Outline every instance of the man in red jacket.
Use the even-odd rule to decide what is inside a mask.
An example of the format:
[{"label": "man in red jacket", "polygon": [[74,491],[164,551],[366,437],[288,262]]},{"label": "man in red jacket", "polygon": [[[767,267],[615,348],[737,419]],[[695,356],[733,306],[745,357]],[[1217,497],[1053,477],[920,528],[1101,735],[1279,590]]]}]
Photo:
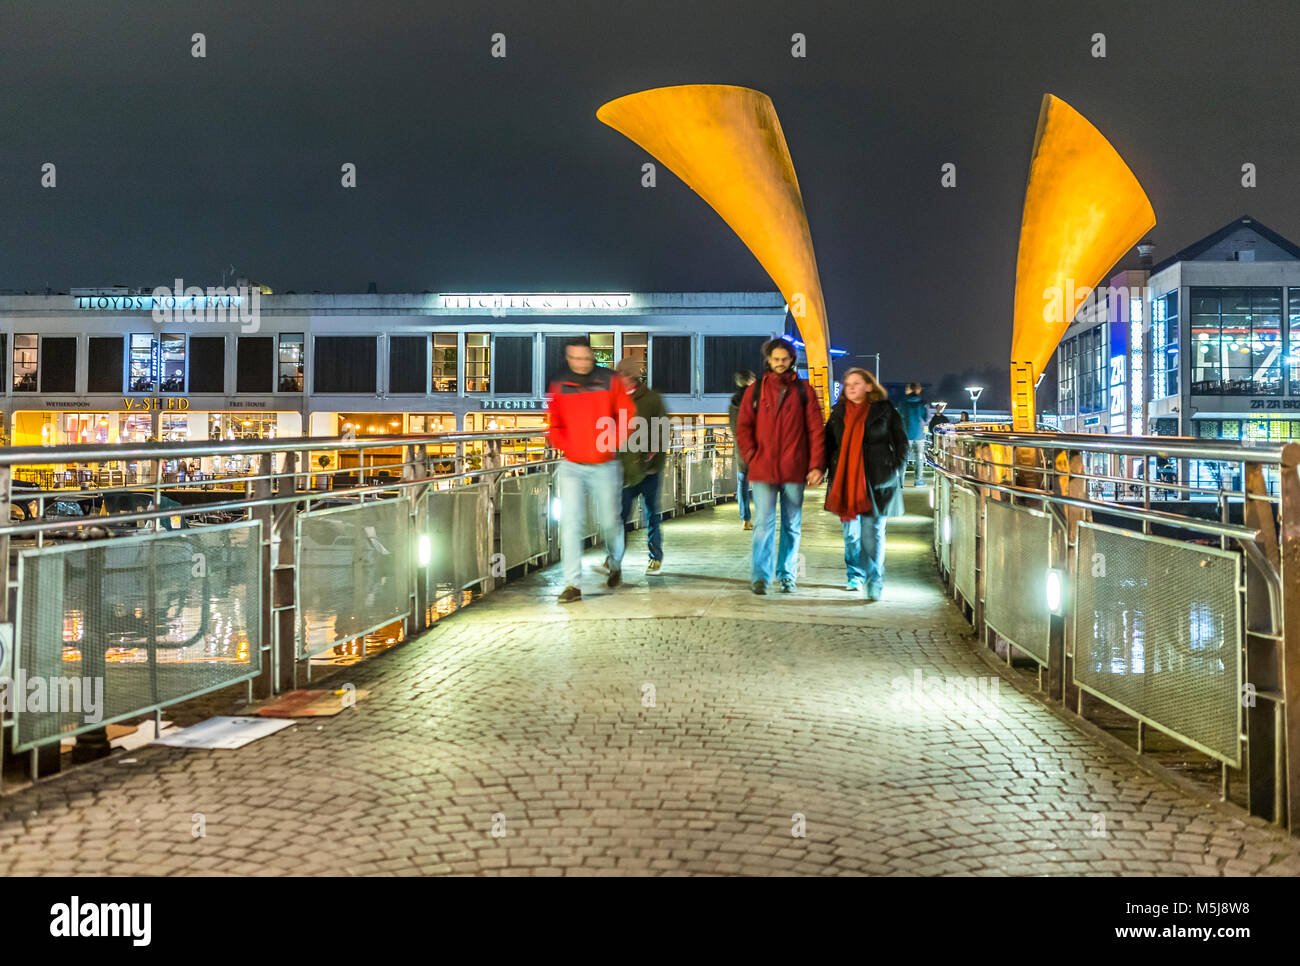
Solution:
[{"label": "man in red jacket", "polygon": [[624,554],[624,527],[621,514],[622,471],[619,453],[627,438],[629,418],[636,412],[622,381],[609,370],[595,365],[595,357],[588,339],[581,337],[568,340],[565,349],[566,369],[553,378],[548,389],[549,435],[551,446],[564,456],[556,472],[556,483],[560,507],[560,540],[562,564],[566,586],[559,597],[560,604],[580,600],[585,511],[589,493],[593,497],[598,526],[606,547],[610,573],[605,584],[612,589],[621,583],[621,565]]},{"label": "man in red jacket", "polygon": [[802,505],[805,486],[820,484],[825,459],[822,409],[816,390],[794,372],[795,352],[791,343],[778,337],[763,345],[767,366],[761,378],[746,390],[739,408],[737,424],[737,445],[746,464],[753,494],[755,519],[751,571],[752,591],[764,595],[772,578],[777,501],[781,510],[780,540],[774,567],[783,593],[793,593],[796,588],[796,568],[801,530]]}]

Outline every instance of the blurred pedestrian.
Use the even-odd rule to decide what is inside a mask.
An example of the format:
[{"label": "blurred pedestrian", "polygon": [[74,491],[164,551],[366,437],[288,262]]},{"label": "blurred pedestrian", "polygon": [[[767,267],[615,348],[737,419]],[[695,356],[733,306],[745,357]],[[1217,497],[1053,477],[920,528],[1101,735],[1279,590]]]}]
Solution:
[{"label": "blurred pedestrian", "polygon": [[911,382],[905,387],[905,396],[900,406],[901,415],[908,442],[908,457],[914,461],[913,485],[920,486],[923,481],[924,445],[926,430],[927,407],[922,397],[922,388],[919,383]]},{"label": "blurred pedestrian", "polygon": [[638,498],[643,501],[647,530],[648,565],[645,573],[652,575],[661,573],[663,558],[661,517],[659,506],[661,472],[667,460],[666,448],[672,436],[667,411],[661,395],[644,384],[644,362],[633,357],[626,357],[617,364],[615,371],[634,404],[638,424],[631,429],[626,446],[620,454],[623,470],[621,516],[625,527]]},{"label": "blurred pedestrian", "polygon": [[606,584],[610,589],[619,586],[625,546],[620,504],[622,465],[618,457],[634,407],[621,381],[608,369],[596,366],[594,352],[585,336],[569,340],[565,347],[565,369],[552,379],[548,391],[549,437],[551,446],[564,455],[555,475],[560,509],[561,559],[566,587],[559,596],[560,604],[580,600],[585,511],[589,493],[594,500],[597,526],[604,540],[610,569]]},{"label": "blurred pedestrian", "polygon": [[737,440],[737,427],[739,411],[746,389],[756,381],[756,375],[750,370],[741,370],[734,373],[733,379],[738,388],[731,398],[729,406],[729,418],[733,442],[733,455],[737,488],[736,492],[743,529],[747,531],[753,530],[751,488],[747,473],[747,465],[741,453]]}]

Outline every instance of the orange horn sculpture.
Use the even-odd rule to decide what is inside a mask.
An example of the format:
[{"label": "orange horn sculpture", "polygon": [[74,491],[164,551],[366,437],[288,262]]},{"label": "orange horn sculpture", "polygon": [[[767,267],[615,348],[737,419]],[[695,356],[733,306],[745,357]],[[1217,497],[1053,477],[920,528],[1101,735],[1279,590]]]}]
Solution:
[{"label": "orange horn sculpture", "polygon": [[819,391],[825,411],[829,412],[831,371],[826,310],[807,219],[790,154],[770,97],[752,89],[722,85],[686,85],[647,90],[610,101],[597,110],[597,119],[634,141],[673,172],[713,208],[749,248],[783,294],[804,343],[810,381]]},{"label": "orange horn sculpture", "polygon": [[1024,206],[1017,264],[1011,360],[1013,430],[1032,433],[1035,428],[1035,385],[1079,307],[1075,292],[1087,293],[1156,223],[1156,217],[1144,190],[1120,156],[1091,123],[1060,98],[1046,94],[1040,110]]}]

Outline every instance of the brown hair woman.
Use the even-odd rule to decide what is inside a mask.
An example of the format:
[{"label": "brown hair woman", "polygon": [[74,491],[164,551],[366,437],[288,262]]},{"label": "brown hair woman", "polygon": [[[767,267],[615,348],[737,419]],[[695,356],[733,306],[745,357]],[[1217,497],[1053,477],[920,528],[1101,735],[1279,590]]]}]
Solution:
[{"label": "brown hair woman", "polygon": [[872,373],[860,368],[849,369],[842,378],[842,394],[832,409],[825,431],[828,490],[825,508],[839,515],[843,530],[848,591],[866,590],[867,600],[877,600],[883,595],[886,519],[903,515],[902,472],[907,460],[908,440],[900,415]]}]

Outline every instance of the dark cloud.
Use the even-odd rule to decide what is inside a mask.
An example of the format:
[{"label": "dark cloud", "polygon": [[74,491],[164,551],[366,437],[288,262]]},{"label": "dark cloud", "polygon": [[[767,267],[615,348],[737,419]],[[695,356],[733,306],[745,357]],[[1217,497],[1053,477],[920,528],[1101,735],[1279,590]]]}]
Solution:
[{"label": "dark cloud", "polygon": [[[639,187],[640,149],[594,119],[602,101],[646,87],[691,82],[735,83],[765,90],[776,103],[805,195],[836,343],[854,352],[882,351],[886,377],[936,380],[953,369],[1003,363],[1007,353],[1020,207],[1039,101],[1050,90],[1098,124],[1145,184],[1156,210],[1158,259],[1247,211],[1286,236],[1300,237],[1299,129],[1290,122],[1297,87],[1291,44],[1300,10],[1288,3],[804,3],[346,3],[318,0],[284,5],[255,2],[156,4],[85,2],[5,7],[0,44],[0,287],[27,289],[113,283],[152,285],[180,276],[206,284],[231,265],[282,290],[362,291],[374,279],[382,291],[496,289],[734,290],[771,288],[763,272],[715,214],[667,172],[653,191]],[[39,188],[40,164],[58,165],[58,188]],[[358,165],[358,189],[338,187],[344,161]],[[1100,30],[1108,39],[1104,61],[1089,56],[1090,37]],[[1259,188],[1239,187],[1245,160],[1258,165]],[[958,188],[939,188],[942,163],[957,164]],[[490,34],[507,35],[508,58],[490,58]],[[807,35],[807,59],[790,57],[790,35]],[[207,59],[190,57],[190,36],[207,36]]]}]

